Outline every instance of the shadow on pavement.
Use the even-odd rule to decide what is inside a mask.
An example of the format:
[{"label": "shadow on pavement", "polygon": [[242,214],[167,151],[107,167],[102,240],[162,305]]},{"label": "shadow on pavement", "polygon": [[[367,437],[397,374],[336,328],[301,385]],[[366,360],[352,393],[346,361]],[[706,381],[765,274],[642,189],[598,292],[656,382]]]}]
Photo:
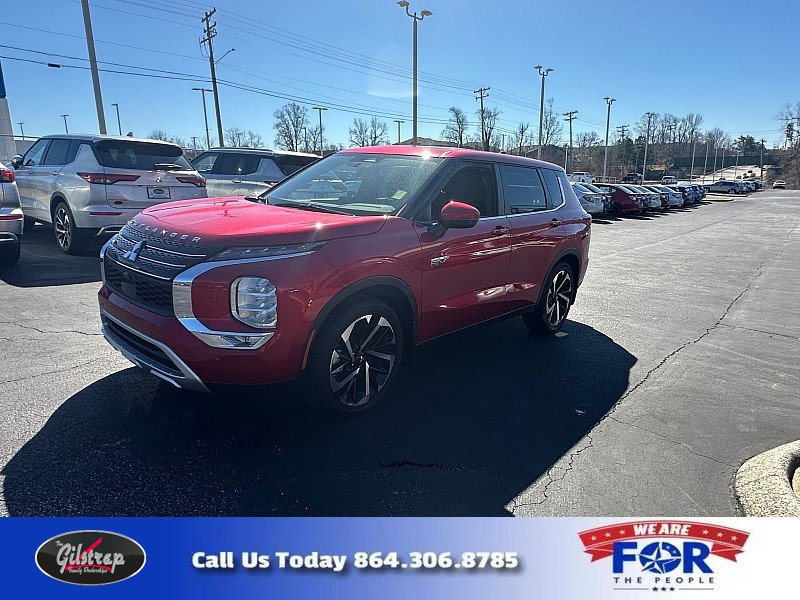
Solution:
[{"label": "shadow on pavement", "polygon": [[0,280],[16,287],[43,287],[98,282],[101,280],[99,254],[102,246],[109,237],[94,238],[79,255],[66,255],[57,247],[51,225],[38,224],[22,235],[21,256],[17,264],[7,267],[0,267]]},{"label": "shadow on pavement", "polygon": [[354,421],[334,422],[313,418],[302,408],[294,385],[228,389],[213,396],[183,393],[133,367],[103,378],[65,400],[43,427],[3,469],[5,502],[10,515],[115,515],[146,516],[171,515],[301,515],[418,516],[463,515],[507,516],[506,504],[542,476],[589,431],[625,393],[636,358],[604,334],[577,322],[568,322],[561,334],[551,337],[532,336],[517,319],[461,332],[422,347],[382,407]]}]

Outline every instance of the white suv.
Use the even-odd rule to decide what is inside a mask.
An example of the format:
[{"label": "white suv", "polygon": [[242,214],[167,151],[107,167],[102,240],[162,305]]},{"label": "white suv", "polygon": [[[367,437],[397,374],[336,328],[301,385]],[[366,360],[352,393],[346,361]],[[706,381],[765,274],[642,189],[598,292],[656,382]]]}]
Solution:
[{"label": "white suv", "polygon": [[595,180],[595,178],[591,173],[587,172],[575,172],[568,176],[570,182],[588,183],[593,184]]},{"label": "white suv", "polygon": [[205,179],[194,170],[178,145],[155,140],[99,135],[67,135],[44,136],[34,143],[23,156],[16,156],[12,161],[27,228],[37,221],[53,224],[57,243],[63,252],[76,254],[90,237],[118,232],[128,221],[142,210],[160,202],[207,197]]}]

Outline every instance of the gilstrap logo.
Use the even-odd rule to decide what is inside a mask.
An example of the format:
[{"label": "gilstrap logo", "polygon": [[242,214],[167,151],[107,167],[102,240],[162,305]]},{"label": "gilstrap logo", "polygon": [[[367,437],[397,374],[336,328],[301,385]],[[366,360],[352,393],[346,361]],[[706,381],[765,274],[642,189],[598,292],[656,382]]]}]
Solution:
[{"label": "gilstrap logo", "polygon": [[134,576],[143,568],[147,557],[142,546],[130,538],[112,532],[96,531],[78,531],[61,534],[43,543],[36,552],[35,562],[42,572],[58,581],[80,585],[102,585],[119,582]]}]

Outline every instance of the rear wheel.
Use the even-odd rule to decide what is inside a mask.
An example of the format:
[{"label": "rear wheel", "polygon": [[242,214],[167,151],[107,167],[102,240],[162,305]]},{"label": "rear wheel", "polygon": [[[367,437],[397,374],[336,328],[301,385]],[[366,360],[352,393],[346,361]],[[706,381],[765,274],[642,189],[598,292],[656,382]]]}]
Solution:
[{"label": "rear wheel", "polygon": [[19,261],[21,248],[20,242],[18,240],[12,243],[6,242],[0,243],[0,264],[5,266],[14,264]]},{"label": "rear wheel", "polygon": [[60,201],[56,206],[53,215],[53,224],[56,241],[62,251],[67,254],[77,254],[83,247],[83,240],[79,230],[75,225],[73,216],[66,202]]},{"label": "rear wheel", "polygon": [[401,322],[393,308],[384,302],[374,298],[364,298],[336,310],[322,325],[312,348],[304,376],[306,389],[313,404],[328,415],[343,418],[353,417],[371,410],[388,392],[397,374],[404,353],[404,340]]},{"label": "rear wheel", "polygon": [[546,281],[546,287],[543,291],[543,295],[535,310],[522,316],[523,322],[530,330],[540,334],[551,335],[559,331],[566,320],[572,301],[575,289],[574,275],[571,267],[566,262],[560,262],[552,269]]},{"label": "rear wheel", "polygon": [[622,208],[620,204],[615,203],[611,205],[611,214],[616,217],[620,217],[622,214]]},{"label": "rear wheel", "polygon": [[735,194],[737,190],[734,188],[730,188],[728,191],[729,194]]}]

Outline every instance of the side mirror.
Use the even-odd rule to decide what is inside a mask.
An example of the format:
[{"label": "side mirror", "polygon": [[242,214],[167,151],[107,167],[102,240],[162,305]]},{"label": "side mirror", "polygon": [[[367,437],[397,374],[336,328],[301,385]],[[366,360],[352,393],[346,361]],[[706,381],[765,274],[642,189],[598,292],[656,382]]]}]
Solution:
[{"label": "side mirror", "polygon": [[450,200],[441,210],[439,221],[439,225],[448,228],[470,228],[476,225],[480,217],[480,213],[477,208],[465,203],[454,200]]},{"label": "side mirror", "polygon": [[12,158],[11,162],[11,166],[15,169],[17,169],[22,166],[22,156],[20,155],[16,155]]}]

